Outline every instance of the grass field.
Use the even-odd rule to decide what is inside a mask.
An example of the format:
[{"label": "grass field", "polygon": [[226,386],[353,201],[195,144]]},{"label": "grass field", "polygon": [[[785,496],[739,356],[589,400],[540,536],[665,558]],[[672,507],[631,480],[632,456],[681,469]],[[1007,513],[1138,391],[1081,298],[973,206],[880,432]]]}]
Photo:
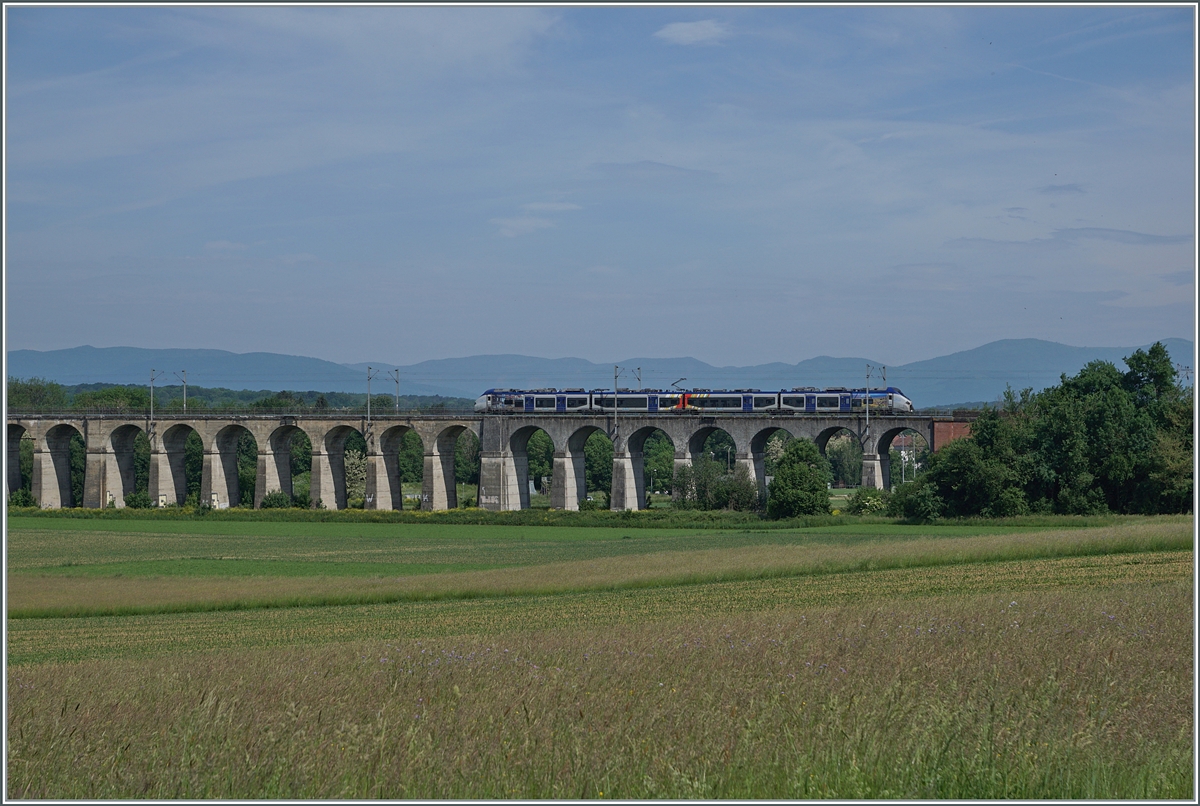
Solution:
[{"label": "grass field", "polygon": [[29,798],[312,797],[463,798],[1191,798],[1193,794],[1192,519],[1131,519],[1100,527],[952,524],[930,527],[867,523],[770,530],[300,522],[97,520],[11,517],[8,549],[8,796]]}]

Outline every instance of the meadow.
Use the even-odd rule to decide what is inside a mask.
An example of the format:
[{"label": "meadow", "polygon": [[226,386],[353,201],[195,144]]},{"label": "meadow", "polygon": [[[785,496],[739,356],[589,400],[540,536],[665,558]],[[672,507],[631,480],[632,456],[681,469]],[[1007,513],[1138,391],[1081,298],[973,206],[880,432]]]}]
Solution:
[{"label": "meadow", "polygon": [[203,797],[568,798],[1190,798],[1193,794],[1192,518],[1119,519],[1094,526],[1068,518],[1031,525],[977,522],[923,526],[851,519],[795,528],[648,528],[357,522],[50,518],[10,515],[8,540],[8,796],[23,798]]}]

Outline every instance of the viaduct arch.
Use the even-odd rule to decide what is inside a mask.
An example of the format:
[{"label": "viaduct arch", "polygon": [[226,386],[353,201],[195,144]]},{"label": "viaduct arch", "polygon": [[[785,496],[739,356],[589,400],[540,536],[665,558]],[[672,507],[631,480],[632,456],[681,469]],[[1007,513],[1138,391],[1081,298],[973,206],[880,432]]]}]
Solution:
[{"label": "viaduct arch", "polygon": [[[528,508],[528,440],[535,430],[543,429],[554,443],[551,502],[554,508],[576,509],[585,497],[584,443],[593,432],[603,431],[613,442],[612,510],[645,509],[644,442],[654,430],[662,430],[675,446],[675,465],[690,464],[702,452],[705,439],[718,428],[727,432],[736,445],[736,463],[743,465],[765,494],[764,453],[767,440],[776,430],[814,441],[822,450],[831,435],[845,428],[858,436],[864,448],[862,485],[883,488],[890,486],[888,451],[893,440],[907,429],[919,433],[933,450],[963,432],[962,423],[925,415],[873,415],[869,433],[861,416],[787,416],[659,414],[600,415],[574,414],[534,415],[497,414],[357,417],[332,414],[163,416],[153,420],[125,415],[28,415],[9,413],[6,494],[20,488],[19,443],[26,436],[33,441],[32,494],[43,508],[121,506],[133,489],[133,442],[141,432],[151,441],[150,498],[157,505],[182,504],[186,496],[184,444],[194,431],[204,444],[201,501],[220,509],[238,504],[241,499],[236,464],[237,438],[247,431],[257,443],[257,471],[253,501],[256,508],[270,491],[292,492],[291,439],[302,431],[312,445],[310,503],[333,509],[346,507],[345,442],[352,430],[362,434],[367,446],[366,509],[397,509],[402,502],[397,458],[404,435],[415,431],[425,448],[421,509],[439,510],[457,507],[454,467],[456,440],[469,429],[480,439],[479,505],[492,511]],[[72,501],[68,444],[76,431],[83,437],[87,452],[83,502]]]}]

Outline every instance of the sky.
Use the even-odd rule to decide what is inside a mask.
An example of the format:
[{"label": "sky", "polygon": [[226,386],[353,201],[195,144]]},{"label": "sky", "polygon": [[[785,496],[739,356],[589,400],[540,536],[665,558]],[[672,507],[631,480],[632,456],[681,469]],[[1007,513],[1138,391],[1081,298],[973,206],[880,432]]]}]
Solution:
[{"label": "sky", "polygon": [[17,7],[5,13],[5,325],[8,350],[127,346],[280,352],[348,363],[373,360],[405,364],[436,358],[505,353],[557,358],[693,357],[717,365],[749,365],[819,356],[868,356],[896,366],[1009,338],[1039,338],[1077,346],[1125,346],[1194,335],[1196,318],[1195,11],[1191,6],[925,7]]}]

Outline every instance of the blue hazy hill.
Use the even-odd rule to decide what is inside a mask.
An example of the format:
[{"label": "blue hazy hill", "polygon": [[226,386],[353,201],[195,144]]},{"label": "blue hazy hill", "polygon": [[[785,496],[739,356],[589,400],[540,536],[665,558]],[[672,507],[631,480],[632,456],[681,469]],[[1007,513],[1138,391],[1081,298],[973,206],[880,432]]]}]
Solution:
[{"label": "blue hazy hill", "polygon": [[[16,350],[8,353],[8,376],[23,378],[42,377],[65,384],[100,383],[147,384],[151,367],[166,371],[155,385],[178,386],[174,373],[186,368],[189,384],[207,387],[365,393],[367,363],[345,365],[314,358],[268,353],[234,353],[220,350],[154,349],[124,347],[98,348],[87,346],[55,351]],[[1008,384],[1017,390],[1030,386],[1036,390],[1058,383],[1062,374],[1074,374],[1091,360],[1107,360],[1123,368],[1123,358],[1144,345],[1110,348],[1074,347],[1037,339],[1010,339],[931,359],[887,368],[887,382],[902,389],[920,407],[945,406],[971,401],[995,402]],[[575,358],[548,359],[517,355],[481,355],[461,358],[431,360],[410,365],[382,362],[369,362],[378,372],[371,391],[388,395],[396,388],[385,372],[399,368],[402,394],[443,395],[472,398],[490,387],[534,388],[547,387],[612,388],[614,366]],[[820,356],[791,364],[780,362],[744,367],[717,367],[693,358],[627,358],[614,362],[623,368],[618,385],[637,389],[636,368],[641,368],[641,385],[646,388],[667,388],[679,378],[684,388],[789,388],[793,386],[861,386],[866,380],[866,363],[878,367],[880,362],[869,358]],[[1183,339],[1162,340],[1175,362],[1193,367],[1193,342]],[[872,377],[872,386],[881,383],[878,372]]]}]

